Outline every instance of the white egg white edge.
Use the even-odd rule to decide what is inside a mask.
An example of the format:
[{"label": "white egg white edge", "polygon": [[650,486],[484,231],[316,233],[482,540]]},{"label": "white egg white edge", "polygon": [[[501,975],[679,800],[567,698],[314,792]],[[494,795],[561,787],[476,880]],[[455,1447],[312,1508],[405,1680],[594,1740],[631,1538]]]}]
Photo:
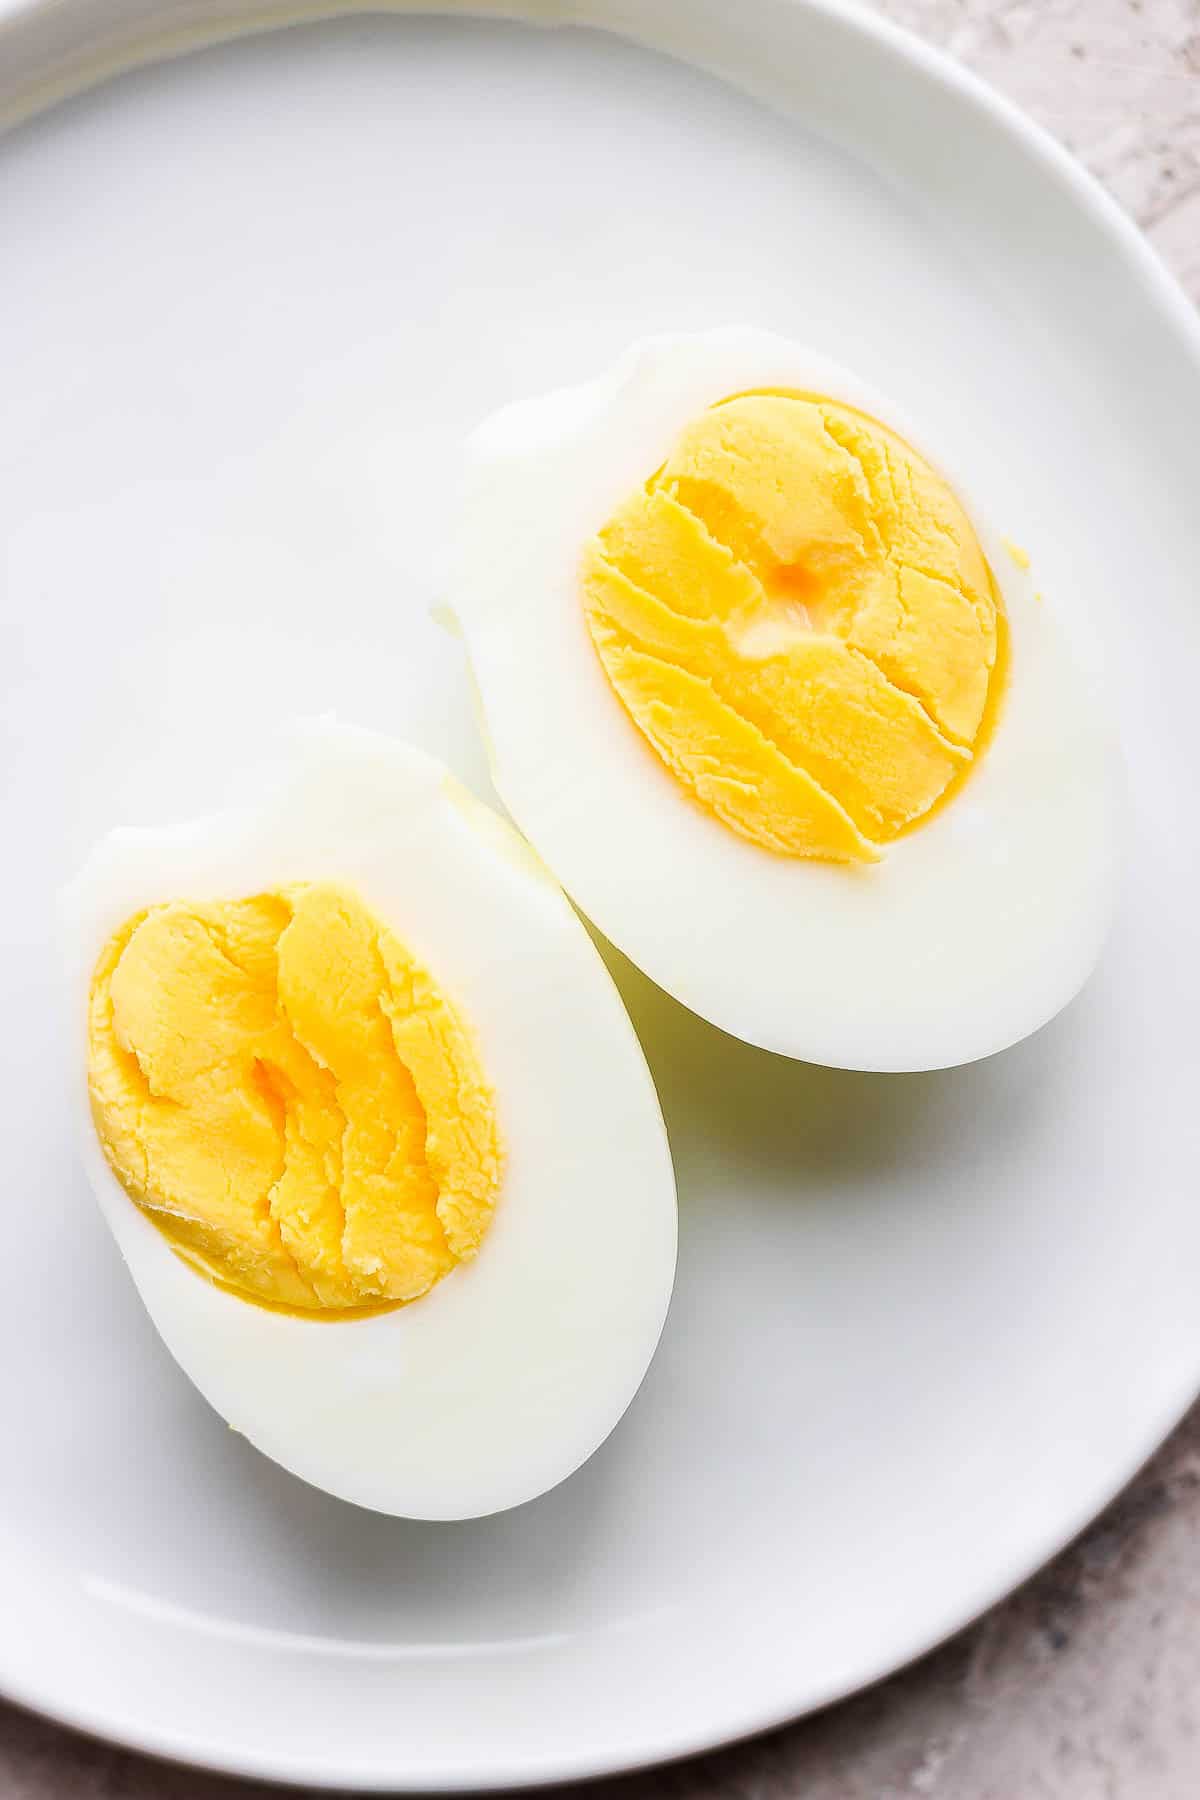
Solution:
[{"label": "white egg white edge", "polygon": [[516,822],[584,914],[656,983],[697,1014],[749,1043],[799,1059],[852,1069],[914,1071],[968,1063],[1018,1042],[1060,1012],[1094,969],[1112,917],[1118,880],[1124,772],[1093,662],[1073,658],[1055,613],[969,498],[952,483],[980,538],[1009,618],[1012,675],[995,734],[979,766],[949,804],[867,869],[779,858],[746,843],[687,798],[626,717],[599,665],[584,624],[577,577],[582,547],[617,505],[665,460],[681,428],[707,406],[739,392],[778,388],[821,394],[887,422],[944,473],[937,446],[892,403],[828,359],[771,332],[728,328],[640,340],[596,380],[507,407],[484,422],[466,443],[457,565],[449,595],[481,697],[495,785]]},{"label": "white egg white edge", "polygon": [[[218,1413],[267,1455],[312,1485],[367,1508],[416,1519],[480,1517],[531,1500],[569,1476],[609,1436],[643,1380],[665,1321],[676,1264],[676,1211],[673,1168],[653,1081],[614,984],[570,903],[513,831],[423,752],[325,719],[292,727],[282,773],[240,809],[165,830],[117,830],[103,840],[59,899],[62,940],[77,1057],[81,1155],[104,1216],[166,1347]],[[220,1291],[183,1263],[111,1174],[92,1126],[86,1092],[85,1003],[95,959],[112,932],[140,907],[173,898],[227,898],[313,878],[349,883],[432,971],[473,1026],[504,1134],[507,1167],[494,1218],[479,1252],[415,1304],[384,1314],[331,1323],[275,1313]]]}]

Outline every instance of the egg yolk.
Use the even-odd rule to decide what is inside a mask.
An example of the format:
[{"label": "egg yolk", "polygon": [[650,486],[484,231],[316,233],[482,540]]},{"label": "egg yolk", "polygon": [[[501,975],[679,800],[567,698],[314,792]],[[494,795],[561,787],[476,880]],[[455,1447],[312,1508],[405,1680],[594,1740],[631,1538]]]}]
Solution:
[{"label": "egg yolk", "polygon": [[582,579],[585,620],[609,681],[640,733],[692,797],[745,839],[787,856],[870,862],[960,783],[985,744],[999,689],[1004,627],[988,567],[969,521],[948,486],[914,450],[878,421],[822,398],[757,392],[729,399],[707,410],[683,431],[663,468],[622,504],[585,549]]},{"label": "egg yolk", "polygon": [[180,1253],[215,1281],[245,1297],[294,1310],[331,1313],[416,1299],[477,1250],[490,1221],[500,1181],[502,1157],[494,1103],[464,1021],[431,976],[352,891],[318,882],[214,904],[171,902],[135,915],[111,938],[97,963],[90,991],[88,1065],[91,1108],[104,1153],[119,1180]]}]

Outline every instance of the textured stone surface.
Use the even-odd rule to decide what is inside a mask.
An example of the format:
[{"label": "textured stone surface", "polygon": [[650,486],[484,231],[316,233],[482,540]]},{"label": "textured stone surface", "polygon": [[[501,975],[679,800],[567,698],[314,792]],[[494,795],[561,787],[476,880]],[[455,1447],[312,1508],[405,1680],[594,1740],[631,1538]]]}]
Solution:
[{"label": "textured stone surface", "polygon": [[[785,1800],[1191,1800],[1200,1795],[1200,1412],[1198,1407],[1133,1486],[1081,1540],[1006,1604],[917,1666],[837,1709],[755,1742],[674,1769],[582,1790],[600,1800]],[[1049,126],[1104,179],[1200,300],[1200,0],[883,0],[885,11],[971,64]],[[84,1740],[0,1706],[0,1800],[232,1800],[267,1790],[167,1768]]]},{"label": "textured stone surface", "polygon": [[966,62],[1047,126],[1095,172],[1139,222],[1196,299],[1200,300],[1200,3],[1196,0],[882,0],[882,11]]}]

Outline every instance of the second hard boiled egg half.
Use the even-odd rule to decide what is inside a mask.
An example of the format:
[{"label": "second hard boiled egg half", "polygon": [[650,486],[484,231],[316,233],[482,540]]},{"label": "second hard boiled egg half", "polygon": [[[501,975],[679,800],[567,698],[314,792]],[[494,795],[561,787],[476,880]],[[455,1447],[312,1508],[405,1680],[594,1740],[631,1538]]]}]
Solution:
[{"label": "second hard boiled egg half", "polygon": [[85,1161],[100,1204],[146,1306],[172,1355],[221,1415],[282,1466],[331,1493],[387,1513],[442,1520],[486,1514],[531,1499],[567,1476],[608,1436],[641,1382],[664,1322],[674,1271],[676,1222],[671,1160],[651,1078],[616,990],[576,914],[522,841],[426,755],[377,736],[320,721],[297,732],[284,765],[229,812],[164,830],[116,831],[101,842],[63,900],[72,1000],[89,1080],[78,1106]]},{"label": "second hard boiled egg half", "polygon": [[651,977],[698,1014],[751,1043],[809,1061],[882,1071],[965,1063],[1019,1040],[1055,1014],[1087,979],[1107,930],[1115,887],[1119,760],[1078,647],[920,435],[889,404],[827,360],[770,333],[732,329],[641,342],[596,381],[507,408],[470,440],[458,571],[451,595],[478,689],[497,788],[523,832],[588,917]]}]

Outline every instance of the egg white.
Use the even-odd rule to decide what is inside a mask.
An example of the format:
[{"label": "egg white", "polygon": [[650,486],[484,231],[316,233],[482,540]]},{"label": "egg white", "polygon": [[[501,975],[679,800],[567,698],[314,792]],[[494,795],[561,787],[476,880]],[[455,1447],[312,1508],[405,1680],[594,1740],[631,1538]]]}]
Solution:
[{"label": "egg white", "polygon": [[[630,1403],[654,1352],[671,1295],[677,1239],[673,1171],[653,1083],[613,982],[565,896],[508,826],[465,792],[433,758],[375,735],[322,721],[298,730],[282,773],[239,810],[166,830],[118,830],[103,839],[61,901],[79,1069],[78,1103],[83,1157],[98,1199],[147,1309],[171,1354],[217,1411],[270,1457],[308,1482],[368,1508],[415,1518],[448,1519],[489,1514],[534,1497],[568,1476],[607,1436]],[[505,1140],[506,1170],[494,1217],[475,1260],[458,1266],[423,1299],[393,1312],[338,1322],[277,1314],[219,1290],[183,1263],[110,1172],[92,1126],[84,1083],[86,997],[95,960],[112,932],[138,908],[163,900],[233,898],[286,883],[327,879],[349,884],[430,970],[473,1027]]]},{"label": "egg white", "polygon": [[648,975],[692,1010],[747,1042],[800,1059],[853,1069],[916,1070],[962,1064],[1009,1046],[1049,1020],[1076,994],[1095,964],[1111,918],[1116,881],[1121,764],[1102,707],[1053,614],[958,486],[1000,590],[1010,629],[1011,678],[993,740],[957,795],[868,869],[781,858],[743,840],[694,803],[640,737],[610,687],[588,636],[580,595],[580,553],[614,509],[666,459],[680,430],[708,406],[741,391],[784,388],[828,396],[886,422],[945,474],[942,458],[896,408],[829,360],[765,331],[731,328],[641,341],[595,381],[508,407],[485,422],[468,441],[457,569],[449,596],[479,690],[495,785],[522,831],[589,919]]}]

